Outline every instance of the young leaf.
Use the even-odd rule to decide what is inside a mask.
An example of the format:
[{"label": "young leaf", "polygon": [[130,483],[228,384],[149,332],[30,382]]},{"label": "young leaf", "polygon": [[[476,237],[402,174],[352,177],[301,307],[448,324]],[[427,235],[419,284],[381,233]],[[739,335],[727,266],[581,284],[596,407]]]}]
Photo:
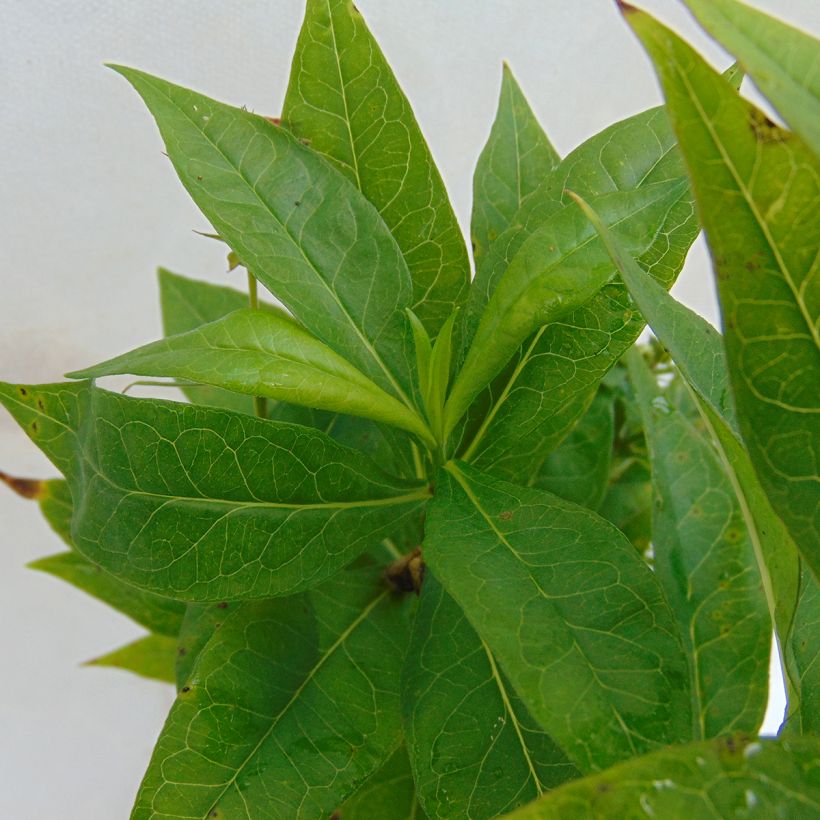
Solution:
[{"label": "young leaf", "polygon": [[439,441],[444,441],[444,433],[442,427],[446,395],[449,384],[452,365],[453,335],[456,320],[459,312],[455,311],[447,320],[442,327],[433,346],[430,359],[430,369],[428,385],[424,395],[426,408],[434,431]]},{"label": "young leaf", "polygon": [[493,241],[510,227],[527,197],[533,193],[560,161],[560,157],[538,122],[509,66],[504,63],[501,89],[496,116],[488,139],[478,159],[473,179],[473,205],[471,223],[471,235],[476,268],[480,267]]},{"label": "young leaf", "polygon": [[[522,245],[485,308],[465,361],[448,398],[445,413],[445,432],[449,433],[481,390],[499,373],[527,338],[539,328],[572,311],[592,298],[612,277],[613,267],[606,251],[578,208],[570,205],[557,212]],[[644,187],[632,192],[610,194],[597,201],[598,207],[607,213],[605,219],[636,254],[644,254],[656,239],[657,213],[665,214],[675,207],[684,189],[682,180]]]},{"label": "young leaf", "polygon": [[509,816],[509,820],[589,820],[593,818],[712,818],[716,820],[733,820],[740,816],[755,818],[789,817],[798,818],[815,816],[820,810],[820,789],[814,774],[820,757],[820,740],[813,738],[784,740],[756,739],[743,735],[731,735],[724,738],[665,749],[618,765],[603,773],[570,783]]},{"label": "young leaf", "polygon": [[736,0],[683,0],[704,28],[738,59],[760,89],[793,129],[820,155],[820,72],[817,67],[820,42],[808,34]]},{"label": "young leaf", "polygon": [[428,497],[427,488],[389,476],[363,454],[350,450],[311,428],[262,420],[242,414],[178,403],[129,398],[79,383],[24,387],[0,385],[0,400],[69,480],[76,510],[71,535],[79,552],[122,580],[167,596],[195,602],[291,594],[323,581],[371,545],[417,514]]},{"label": "young leaf", "polygon": [[430,334],[435,336],[444,321],[461,302],[469,282],[469,262],[463,237],[438,171],[407,100],[364,19],[351,0],[308,0],[303,26],[298,39],[283,109],[283,124],[316,151],[328,157],[377,209],[399,245],[413,281],[412,308]]},{"label": "young leaf", "polygon": [[499,668],[491,651],[473,629],[459,606],[428,571],[425,579],[402,677],[402,700],[406,740],[421,800],[430,816],[439,818],[496,817],[579,775],[550,737],[539,728]]},{"label": "young leaf", "polygon": [[136,88],[154,116],[180,180],[220,235],[235,249],[256,277],[289,308],[292,314],[308,329],[387,391],[409,402],[412,349],[403,310],[412,304],[412,287],[407,267],[399,249],[377,211],[345,177],[289,133],[262,117],[220,103],[132,68],[114,67]]},{"label": "young leaf", "polygon": [[741,429],[751,460],[776,512],[780,515],[816,576],[820,574],[820,527],[817,520],[820,498],[817,465],[820,460],[820,407],[816,386],[820,381],[820,290],[817,286],[817,248],[820,243],[820,221],[815,217],[820,200],[820,161],[799,138],[768,122],[764,114],[744,100],[685,43],[646,14],[632,10],[626,16],[653,59],[667,98],[667,106],[690,172],[714,260],[724,325],[728,367]]},{"label": "young leaf", "polygon": [[245,394],[263,396],[294,404],[364,417],[396,426],[414,433],[434,445],[431,434],[417,413],[381,389],[343,358],[287,317],[254,309],[241,309],[195,330],[155,342],[86,369],[69,374],[71,378],[84,379],[126,373],[187,379]]},{"label": "young leaf", "polygon": [[169,716],[140,789],[133,815],[136,820],[159,816],[202,818],[213,816],[310,818],[327,816],[385,763],[400,743],[399,677],[409,630],[408,601],[396,600],[382,583],[380,568],[368,561],[339,575],[328,585],[304,596],[245,603],[228,609],[225,619],[199,654]]},{"label": "young leaf", "polygon": [[174,683],[174,666],[176,655],[176,639],[163,635],[148,635],[102,656],[86,662],[85,666],[102,666],[122,669],[150,679]]},{"label": "young leaf", "polygon": [[598,391],[589,409],[558,448],[547,457],[531,486],[546,490],[562,498],[593,510],[597,510],[607,491],[610,474],[614,431],[614,397],[607,392]]},{"label": "young leaf", "polygon": [[344,803],[334,815],[341,820],[421,820],[426,820],[427,816],[417,801],[416,790],[406,748],[402,745],[383,766],[380,770],[376,773]]},{"label": "young leaf", "polygon": [[428,511],[425,558],[432,572],[463,609],[473,628],[486,642],[535,720],[555,739],[582,772],[596,771],[636,754],[689,737],[690,705],[686,663],[672,615],[654,575],[626,539],[614,527],[591,512],[542,491],[518,487],[488,476],[467,465],[451,462],[437,477],[435,498]]},{"label": "young leaf", "polygon": [[767,706],[771,633],[772,627],[751,540],[729,477],[712,445],[660,391],[654,376],[636,348],[628,356],[631,376],[639,397],[650,456],[655,500],[652,519],[653,568],[675,615],[690,664],[690,690],[692,694],[692,738],[698,740],[738,731],[757,732]]}]

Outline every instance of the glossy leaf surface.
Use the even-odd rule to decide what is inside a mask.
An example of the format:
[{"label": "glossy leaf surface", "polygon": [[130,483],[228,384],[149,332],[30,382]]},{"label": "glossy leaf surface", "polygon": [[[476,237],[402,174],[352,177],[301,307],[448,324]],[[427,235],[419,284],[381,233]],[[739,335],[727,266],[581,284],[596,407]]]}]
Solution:
[{"label": "glossy leaf surface", "polygon": [[293,315],[312,333],[342,355],[383,388],[400,398],[410,391],[412,348],[403,311],[412,304],[412,284],[402,254],[377,211],[344,176],[285,130],[260,117],[132,69],[116,67],[138,91],[156,119],[170,157],[184,186],[220,235],[228,242],[258,279],[289,308]]},{"label": "glossy leaf surface", "polygon": [[495,817],[529,801],[566,780],[579,775],[553,740],[539,727],[502,672],[488,645],[477,635],[461,609],[429,572],[425,579],[402,679],[402,697],[406,738],[420,798],[431,818]]},{"label": "glossy leaf surface", "polygon": [[407,601],[396,600],[383,584],[379,568],[367,560],[309,595],[232,605],[220,627],[200,653],[172,709],[139,792],[133,818],[172,816],[183,818],[227,817],[248,818],[262,816],[304,818],[327,816],[384,764],[400,744],[399,679],[409,626]]},{"label": "glossy leaf surface", "polygon": [[756,472],[776,512],[784,520],[802,554],[816,575],[820,574],[820,407],[816,386],[820,381],[820,294],[817,249],[820,244],[820,222],[816,216],[820,200],[820,161],[799,138],[769,123],[763,113],[744,100],[685,43],[646,14],[633,11],[626,15],[656,64],[674,126],[690,172],[714,261],[724,324],[727,361],[740,427]]},{"label": "glossy leaf surface", "polygon": [[116,576],[157,593],[186,600],[203,601],[285,595],[321,582],[420,510],[428,490],[386,475],[365,455],[341,446],[318,431],[220,410],[153,400],[128,398],[78,383],[27,387],[1,386],[0,399],[29,434],[69,479],[75,504],[72,534],[77,550]]},{"label": "glossy leaf surface", "polygon": [[411,108],[390,67],[352,0],[308,0],[303,26],[298,40],[282,114],[285,126],[316,151],[329,158],[342,173],[355,184],[379,212],[398,243],[413,282],[412,308],[433,336],[461,301],[469,283],[469,262],[464,240],[441,178]]},{"label": "glossy leaf surface", "polygon": [[738,817],[765,820],[775,817],[813,817],[820,811],[820,788],[815,774],[820,760],[820,744],[816,738],[777,741],[738,735],[725,738],[666,749],[621,764],[604,773],[569,784],[510,816],[510,820],[586,820],[611,817],[626,820],[642,820],[647,817],[668,818],[713,818],[717,820],[733,820]]},{"label": "glossy leaf surface", "polygon": [[428,510],[425,557],[431,569],[497,657],[501,667],[535,719],[556,740],[582,772],[596,771],[623,759],[688,736],[690,720],[686,662],[671,613],[655,577],[634,549],[614,527],[589,511],[542,491],[516,487],[462,464],[451,463],[439,474],[435,499]]}]

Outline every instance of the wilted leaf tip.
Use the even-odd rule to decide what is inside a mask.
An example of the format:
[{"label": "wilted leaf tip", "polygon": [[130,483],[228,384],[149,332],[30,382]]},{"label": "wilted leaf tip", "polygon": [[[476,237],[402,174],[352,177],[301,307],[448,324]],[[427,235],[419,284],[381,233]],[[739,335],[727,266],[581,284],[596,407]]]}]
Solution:
[{"label": "wilted leaf tip", "polygon": [[0,470],[0,480],[8,486],[12,491],[25,498],[34,500],[42,498],[45,492],[46,482],[42,480],[14,477]]},{"label": "wilted leaf tip", "polygon": [[639,10],[635,7],[623,0],[616,0],[616,3],[621,13],[626,14],[637,12]]}]

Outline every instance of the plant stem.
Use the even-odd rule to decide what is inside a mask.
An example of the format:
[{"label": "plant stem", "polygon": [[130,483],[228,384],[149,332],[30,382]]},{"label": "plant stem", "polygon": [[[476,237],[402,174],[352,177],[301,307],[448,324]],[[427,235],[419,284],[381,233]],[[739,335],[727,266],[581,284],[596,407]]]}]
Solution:
[{"label": "plant stem", "polygon": [[[247,274],[248,281],[249,301],[251,309],[258,310],[259,308],[257,279],[248,269]],[[267,401],[265,397],[259,396],[254,396],[253,401],[254,411],[255,415],[261,418],[267,418]]]}]

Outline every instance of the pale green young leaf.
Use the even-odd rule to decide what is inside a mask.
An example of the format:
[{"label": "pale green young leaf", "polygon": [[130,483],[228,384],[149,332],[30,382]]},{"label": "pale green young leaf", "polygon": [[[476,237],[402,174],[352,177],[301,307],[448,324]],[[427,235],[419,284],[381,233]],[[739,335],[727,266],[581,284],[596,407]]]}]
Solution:
[{"label": "pale green young leaf", "polygon": [[458,316],[458,309],[445,322],[436,338],[431,355],[429,380],[425,396],[425,403],[435,434],[441,441],[445,437],[442,428],[444,407],[452,369],[453,337],[456,320]]},{"label": "pale green young leaf", "polygon": [[147,678],[170,683],[174,682],[174,666],[177,646],[175,638],[163,635],[152,634],[136,640],[124,646],[86,662],[84,666],[98,666],[118,668]]},{"label": "pale green young leaf", "polygon": [[221,816],[236,818],[267,817],[309,818],[326,817],[386,762],[401,742],[399,678],[409,631],[410,601],[397,599],[382,582],[380,567],[367,559],[309,595],[246,603],[228,609],[224,620],[200,652],[168,718],[137,797],[133,819],[163,816],[194,818]]},{"label": "pale green young leaf", "polygon": [[0,401],[69,480],[75,508],[72,535],[77,550],[122,580],[165,596],[194,601],[214,601],[290,594],[323,581],[373,544],[418,515],[428,496],[427,487],[390,476],[365,455],[342,446],[317,430],[189,404],[126,397],[79,383],[29,387],[0,385]]},{"label": "pale green young leaf", "polygon": [[626,15],[654,61],[667,99],[667,105],[687,163],[714,260],[724,326],[728,369],[741,431],[756,472],[776,512],[783,519],[802,554],[816,574],[820,574],[820,483],[817,466],[820,461],[820,406],[816,384],[820,383],[820,271],[817,249],[820,244],[820,161],[798,137],[768,122],[764,114],[742,98],[683,41],[646,14],[633,10]]},{"label": "pale green young leaf", "polygon": [[[445,432],[449,433],[481,390],[498,375],[532,333],[589,301],[612,277],[614,269],[606,250],[580,210],[573,203],[559,210],[522,244],[484,310],[469,351],[448,398],[445,413]],[[675,208],[685,187],[684,181],[678,180],[644,187],[628,192],[605,195],[596,201],[607,222],[635,254],[644,254],[657,238],[657,225],[664,220],[657,214],[666,214]]]},{"label": "pale green young leaf", "polygon": [[798,738],[786,740],[757,739],[744,735],[731,735],[724,738],[668,748],[620,764],[605,772],[570,783],[511,815],[508,820],[597,820],[602,817],[623,820],[689,818],[720,820],[734,820],[739,817],[766,820],[773,818],[810,818],[820,814],[820,793],[816,773],[820,760],[820,741],[816,738]]},{"label": "pale green young leaf", "polygon": [[737,58],[759,88],[793,129],[820,155],[820,42],[809,34],[736,0],[683,0],[705,29]]},{"label": "pale green young leaf", "polygon": [[461,302],[469,282],[469,262],[463,236],[447,196],[446,190],[411,108],[390,67],[352,0],[308,0],[303,26],[298,39],[283,109],[283,125],[316,151],[328,157],[376,208],[395,238],[407,264],[413,286],[411,306],[431,335],[435,335],[445,320]]},{"label": "pale green young leaf", "polygon": [[435,497],[428,510],[425,558],[432,572],[461,607],[475,630],[486,642],[532,716],[562,748],[582,772],[596,771],[631,756],[690,737],[690,706],[686,662],[672,614],[654,575],[621,532],[592,512],[543,491],[519,487],[489,476],[466,464],[451,462],[437,477]]},{"label": "pale green young leaf", "polygon": [[409,396],[413,366],[412,344],[403,310],[412,305],[412,284],[403,256],[378,212],[344,175],[286,131],[260,116],[226,105],[134,69],[117,66],[116,70],[131,82],[155,117],[168,152],[181,181],[215,229],[241,257],[261,283],[283,302],[304,327],[357,367],[381,387],[402,400]]},{"label": "pale green young leaf", "polygon": [[85,379],[125,373],[186,379],[253,396],[262,396],[307,407],[350,414],[397,426],[431,442],[431,435],[417,413],[376,385],[346,360],[287,317],[265,311],[243,308],[194,330],[154,342],[94,366],[69,374],[71,378]]},{"label": "pale green young leaf", "polygon": [[531,485],[593,510],[597,510],[607,491],[611,468],[614,430],[614,397],[607,392],[599,390],[587,411],[560,445],[547,457]]},{"label": "pale green young leaf", "polygon": [[432,353],[432,346],[430,338],[421,321],[409,308],[407,312],[413,334],[416,354],[416,364],[421,394],[425,400],[430,380],[430,365]]},{"label": "pale green young leaf", "polygon": [[402,703],[406,741],[422,804],[432,818],[495,817],[535,798],[540,794],[579,774],[553,740],[535,722],[503,673],[487,644],[477,635],[458,604],[449,596],[429,571],[425,578],[402,678]]},{"label": "pale green young leaf", "polygon": [[473,178],[473,204],[471,222],[471,235],[476,269],[480,267],[492,243],[513,223],[525,199],[533,193],[560,161],[560,157],[542,128],[507,63],[503,67],[501,90],[496,114],[489,137],[478,159]]},{"label": "pale green young leaf", "polygon": [[402,745],[379,770],[345,802],[335,814],[339,820],[427,820],[427,816],[419,804],[417,798],[415,785],[406,748]]},{"label": "pale green young leaf", "polygon": [[655,378],[636,348],[628,356],[630,373],[639,398],[650,457],[654,500],[652,519],[653,568],[676,618],[689,663],[692,704],[692,739],[699,740],[739,731],[757,732],[767,707],[770,650],[772,626],[753,547],[732,483],[710,441],[661,393]]}]

